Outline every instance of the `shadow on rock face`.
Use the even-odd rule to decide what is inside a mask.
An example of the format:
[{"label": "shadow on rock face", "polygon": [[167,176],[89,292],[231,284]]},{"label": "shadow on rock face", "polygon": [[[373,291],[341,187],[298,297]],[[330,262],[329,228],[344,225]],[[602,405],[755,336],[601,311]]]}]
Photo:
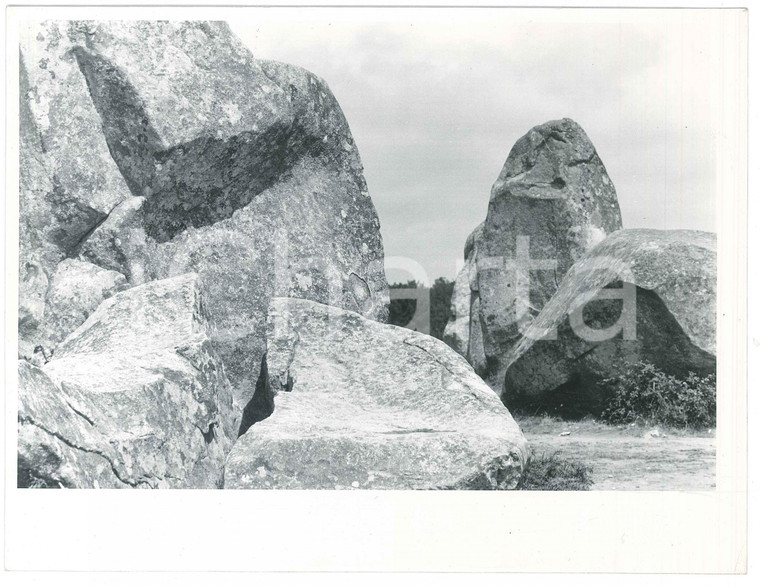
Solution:
[{"label": "shadow on rock face", "polygon": [[[510,409],[526,413],[545,413],[576,419],[589,414],[598,415],[602,412],[605,396],[604,380],[615,375],[626,365],[644,361],[654,364],[657,368],[679,378],[685,378],[691,371],[703,377],[716,371],[716,357],[696,346],[656,293],[636,286],[636,339],[625,340],[623,330],[610,340],[594,343],[583,340],[572,330],[569,318],[565,317],[558,329],[557,340],[538,340],[508,368],[504,381],[503,403]],[[605,299],[591,301],[583,308],[584,322],[595,329],[603,329],[616,323],[622,311],[622,300]]]},{"label": "shadow on rock face", "polygon": [[153,158],[155,153],[163,150],[164,146],[157,132],[153,127],[137,91],[120,69],[103,56],[80,46],[75,46],[71,50],[84,77],[94,105],[103,122],[103,130],[110,153],[133,194],[137,196],[144,196],[152,183],[155,169]]},{"label": "shadow on rock face", "polygon": [[265,353],[262,359],[259,377],[257,381],[254,394],[250,401],[244,408],[240,426],[238,433],[238,438],[246,433],[252,425],[269,417],[274,411],[274,395],[270,387],[266,356]]},{"label": "shadow on rock face", "polygon": [[318,156],[324,151],[324,144],[295,121],[285,120],[271,124],[263,132],[245,131],[222,140],[211,136],[203,136],[167,149],[151,122],[137,90],[118,67],[103,56],[77,45],[71,50],[85,78],[94,104],[102,120],[105,137],[112,156],[134,195],[147,197],[144,212],[145,232],[157,242],[166,242],[189,226],[197,228],[231,217],[234,211],[247,205],[256,195],[269,188],[306,153]]}]

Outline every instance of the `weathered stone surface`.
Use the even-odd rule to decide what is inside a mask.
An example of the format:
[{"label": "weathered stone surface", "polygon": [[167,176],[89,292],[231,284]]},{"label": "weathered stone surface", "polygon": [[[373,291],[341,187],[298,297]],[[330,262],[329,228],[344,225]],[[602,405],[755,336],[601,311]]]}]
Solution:
[{"label": "weathered stone surface", "polygon": [[[598,411],[601,396],[600,381],[621,371],[626,365],[640,361],[650,362],[667,373],[682,377],[691,372],[705,375],[715,371],[717,266],[715,235],[707,232],[645,230],[617,231],[589,252],[571,268],[563,280],[558,291],[529,328],[521,341],[507,356],[508,367],[504,382],[503,398],[508,407],[523,404],[537,405],[577,414]],[[609,340],[591,341],[580,323],[573,330],[570,315],[582,316],[586,326],[594,330],[613,328],[624,313],[622,297],[626,284],[635,297],[631,303],[635,325],[635,337],[622,330]],[[600,299],[596,297],[610,284],[619,299]],[[542,339],[556,327],[556,340]]]},{"label": "weathered stone surface", "polygon": [[464,251],[465,264],[457,276],[455,283],[451,301],[451,310],[452,316],[444,329],[443,341],[463,356],[468,356],[470,333],[471,310],[472,300],[471,281],[476,279],[476,270],[474,261],[476,250],[476,239],[482,235],[483,224],[480,224],[467,238]]},{"label": "weathered stone surface", "polygon": [[[235,38],[225,23],[137,21],[79,23],[79,27],[87,30],[87,39],[72,51],[89,87],[94,105],[102,118],[104,134],[118,167],[135,195],[150,196],[148,233],[156,239],[167,240],[190,224],[196,227],[218,221],[244,205],[281,171],[282,152],[276,149],[288,140],[284,134],[293,125],[287,96],[270,81],[244,46]],[[282,118],[285,110],[291,118]]]},{"label": "weathered stone surface", "polygon": [[456,277],[450,305],[451,317],[444,330],[443,341],[461,355],[466,356],[469,343],[470,311],[471,299],[469,281],[469,268],[467,263]]},{"label": "weathered stone surface", "polygon": [[480,300],[477,292],[473,292],[471,299],[470,324],[467,360],[479,375],[493,388],[492,383],[489,383],[488,372],[488,362],[485,353],[483,327],[480,318]]},{"label": "weathered stone surface", "polygon": [[[20,354],[41,365],[49,356],[39,339],[61,340],[78,315],[85,316],[97,295],[62,285],[66,271],[55,272],[62,258],[81,267],[96,265],[121,289],[123,281],[111,272],[122,274],[131,287],[196,271],[209,318],[208,340],[202,347],[222,362],[232,382],[237,418],[252,396],[265,347],[266,309],[272,295],[305,297],[359,312],[370,319],[386,320],[388,299],[378,218],[367,190],[359,155],[339,105],[323,80],[295,66],[255,59],[224,23],[123,21],[73,22],[34,23],[21,33],[22,122],[22,236],[20,321]],[[45,371],[57,383],[87,385],[90,378],[116,386],[143,380],[142,374],[160,368],[130,354],[108,353],[114,375],[88,370],[84,361],[66,357],[76,332],[56,350]],[[76,295],[84,295],[81,307],[75,304]],[[54,274],[61,276],[53,293]]]},{"label": "weathered stone surface", "polygon": [[211,321],[215,327],[213,339],[228,369],[230,378],[236,385],[236,400],[241,410],[251,397],[265,348],[266,316],[269,299],[275,295],[306,298],[358,311],[369,317],[384,319],[386,309],[381,250],[371,249],[361,236],[377,230],[362,209],[352,184],[338,180],[318,161],[306,156],[297,165],[292,175],[258,196],[254,201],[231,218],[209,227],[186,231],[170,242],[157,246],[147,265],[160,276],[195,270],[200,276]]},{"label": "weathered stone surface", "polygon": [[360,312],[371,319],[386,319],[388,296],[378,218],[366,188],[361,162],[342,111],[324,81],[295,66],[255,60],[223,23],[83,22],[77,26],[88,35],[74,52],[100,115],[111,152],[134,194],[144,196],[120,203],[77,249],[81,258],[126,275],[132,285],[188,272],[198,272],[213,329],[211,335],[234,384],[236,402],[241,410],[251,398],[263,352],[266,308],[271,295],[304,297]]},{"label": "weathered stone surface", "polygon": [[207,327],[196,274],[189,274],[132,288],[105,300],[91,316],[57,348],[54,358],[41,370],[20,362],[19,420],[20,424],[19,467],[21,484],[76,487],[124,487],[214,488],[221,484],[223,463],[234,436],[231,391],[221,363],[215,356],[206,333]]},{"label": "weathered stone surface", "polygon": [[24,97],[24,88],[29,85],[22,65],[20,79],[19,126],[19,210],[20,214],[19,231],[19,311],[18,320],[20,351],[30,343],[44,317],[45,297],[50,275],[63,255],[60,249],[49,236],[48,230],[53,216],[48,196],[53,190],[51,178],[44,164],[42,146],[33,124],[29,107]]},{"label": "weathered stone surface", "polygon": [[444,343],[419,333],[365,319],[358,314],[305,300],[274,298],[269,309],[266,356],[254,399],[246,410],[241,435],[228,457],[225,472],[225,488],[339,488],[431,489],[436,488],[502,489],[515,487],[527,456],[525,438],[507,410],[467,363]]},{"label": "weathered stone surface", "polygon": [[44,326],[39,342],[48,357],[53,354],[57,345],[78,327],[97,309],[101,302],[118,292],[127,288],[127,281],[121,273],[104,269],[93,264],[73,259],[64,259],[58,266],[47,291]]},{"label": "weathered stone surface", "polygon": [[[54,207],[86,209],[97,215],[107,214],[116,204],[130,196],[130,192],[110,153],[103,131],[101,119],[93,103],[86,82],[75,57],[75,47],[87,45],[88,27],[86,23],[71,21],[47,21],[39,23],[31,22],[20,28],[20,43],[22,67],[22,77],[26,77],[26,87],[22,87],[22,98],[30,108],[31,120],[41,141],[45,163],[50,173],[54,189],[50,199]],[[76,242],[73,232],[70,237]]]},{"label": "weathered stone surface", "polygon": [[71,255],[84,238],[105,218],[114,205],[130,196],[129,190],[111,156],[102,132],[101,121],[93,105],[84,79],[71,53],[79,35],[73,22],[28,23],[20,28],[20,146],[19,160],[20,166],[19,355],[36,361],[42,353],[34,354],[44,321],[47,287],[61,259]]},{"label": "weathered stone surface", "polygon": [[483,326],[481,322],[480,305],[480,296],[478,284],[478,274],[477,259],[483,232],[483,222],[469,236],[465,245],[465,254],[468,259],[468,271],[470,291],[470,317],[467,356],[468,361],[479,375],[483,376],[486,368],[486,360],[483,339]]},{"label": "weathered stone surface", "polygon": [[114,208],[105,220],[97,226],[87,238],[80,245],[76,251],[80,258],[106,269],[122,273],[133,286],[145,283],[145,264],[150,244],[144,230],[143,213],[145,197],[132,197],[122,202]]},{"label": "weathered stone surface", "polygon": [[288,172],[303,154],[327,155],[334,167],[345,167],[360,188],[364,188],[360,162],[341,110],[324,82],[302,69],[288,65],[256,60],[223,22],[183,22],[135,21],[131,22],[81,22],[71,26],[81,32],[81,42],[71,51],[87,81],[94,105],[102,119],[104,134],[117,164],[134,194],[148,197],[145,220],[147,233],[158,241],[166,241],[189,226],[200,227],[229,217]]},{"label": "weathered stone surface", "polygon": [[[93,406],[89,405],[86,397],[72,390],[63,391],[39,368],[21,359],[18,363],[19,394],[18,411],[19,428],[18,453],[18,486],[41,488],[71,488],[75,487],[116,488],[130,485],[130,478],[118,463],[119,458],[107,439],[93,423]],[[98,423],[107,418],[99,412]]]},{"label": "weathered stone surface", "polygon": [[[520,329],[531,321],[554,294],[562,277],[585,252],[622,226],[615,189],[593,145],[581,127],[570,119],[565,118],[534,127],[514,145],[497,180],[493,186],[476,262],[480,314],[488,382],[496,388],[500,388],[506,366],[503,357],[521,337]],[[528,284],[518,276],[514,267],[504,263],[522,265],[531,264],[528,300],[524,304],[518,291],[526,289]]]}]

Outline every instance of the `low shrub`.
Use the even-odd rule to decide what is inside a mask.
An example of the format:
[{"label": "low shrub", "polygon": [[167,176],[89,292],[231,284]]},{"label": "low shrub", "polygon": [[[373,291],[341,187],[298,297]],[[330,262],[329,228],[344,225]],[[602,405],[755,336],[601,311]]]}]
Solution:
[{"label": "low shrub", "polygon": [[581,491],[588,490],[593,483],[590,477],[592,468],[581,462],[565,459],[556,454],[549,455],[543,454],[539,456],[532,454],[524,469],[522,477],[517,486],[517,490],[571,491]]},{"label": "low shrub", "polygon": [[604,395],[604,406],[601,416],[602,420],[611,423],[629,423],[638,422],[683,427],[702,428],[715,426],[716,418],[716,387],[715,374],[704,377],[691,373],[683,380],[662,372],[650,363],[641,362],[631,366],[621,374],[603,381]]}]

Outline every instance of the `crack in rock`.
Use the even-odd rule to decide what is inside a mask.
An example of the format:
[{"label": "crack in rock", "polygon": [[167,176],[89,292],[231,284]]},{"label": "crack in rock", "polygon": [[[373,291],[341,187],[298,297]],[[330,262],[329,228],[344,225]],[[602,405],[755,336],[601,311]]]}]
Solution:
[{"label": "crack in rock", "polygon": [[64,436],[47,428],[29,416],[19,416],[18,421],[22,423],[30,424],[51,436],[54,437],[70,448],[102,457],[109,465],[115,477],[121,482],[134,488],[141,485],[145,485],[154,488],[147,480],[131,480],[123,476],[117,468],[115,463],[105,454],[99,450],[84,447],[76,444]]}]

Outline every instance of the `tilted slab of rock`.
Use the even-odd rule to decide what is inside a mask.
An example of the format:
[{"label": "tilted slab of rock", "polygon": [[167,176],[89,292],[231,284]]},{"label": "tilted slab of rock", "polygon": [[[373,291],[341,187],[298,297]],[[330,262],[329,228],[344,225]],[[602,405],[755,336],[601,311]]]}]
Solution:
[{"label": "tilted slab of rock", "polygon": [[[30,81],[23,52],[20,65],[19,142],[20,183],[19,188],[19,355],[30,360],[41,360],[42,351],[49,353],[53,349],[44,345],[45,330],[49,331],[53,323],[46,323],[46,301],[49,286],[61,260],[73,254],[78,244],[106,215],[106,210],[118,199],[129,195],[123,180],[121,191],[117,185],[121,178],[113,162],[109,171],[107,147],[103,139],[92,142],[82,115],[99,132],[99,121],[93,109],[94,119],[87,118],[75,104],[79,102],[86,113],[89,100],[83,80],[80,94],[69,82],[69,76],[81,76],[76,68],[67,74],[68,63],[52,59],[33,37],[21,46],[27,58],[36,58]],[[56,332],[57,337],[64,337],[69,331]],[[34,348],[43,348],[37,356]]]},{"label": "tilted slab of rock", "polygon": [[40,369],[19,361],[19,481],[22,486],[215,488],[221,485],[224,460],[234,436],[231,391],[222,366],[211,348],[196,275],[189,274],[132,288],[105,300],[89,318],[59,346],[53,360]]},{"label": "tilted slab of rock", "polygon": [[19,123],[19,211],[20,215],[19,230],[19,284],[18,323],[20,354],[31,341],[43,319],[46,293],[50,276],[64,254],[50,236],[49,231],[53,214],[48,197],[53,191],[53,181],[43,162],[43,152],[40,138],[33,125],[31,112],[23,94],[23,88],[28,85],[22,66],[20,84]]},{"label": "tilted slab of rock", "polygon": [[[496,390],[500,387],[506,365],[503,357],[520,339],[521,331],[552,297],[564,275],[583,254],[611,233],[623,228],[615,189],[597,152],[583,129],[572,120],[566,118],[534,127],[514,145],[492,190],[477,259],[479,309],[487,371],[483,375]],[[522,295],[516,291],[524,290],[528,285],[518,278],[514,265],[518,265],[529,277],[529,298],[522,303]]]},{"label": "tilted slab of rock", "polygon": [[[508,406],[522,404],[541,405],[581,414],[598,410],[601,397],[600,381],[617,374],[628,364],[646,360],[669,374],[682,377],[692,371],[703,376],[715,372],[717,265],[715,235],[707,232],[644,230],[619,230],[589,252],[571,268],[554,296],[527,331],[525,336],[507,357],[509,367],[506,373],[503,398]],[[609,334],[619,331],[613,338],[600,341],[588,340],[587,327],[595,337],[601,329],[610,328]],[[635,322],[635,335],[627,335],[621,327]],[[627,283],[630,292],[625,307],[621,299]],[[541,339],[556,329],[556,340]],[[618,298],[600,299],[598,295],[604,292]],[[574,314],[584,319],[573,324],[570,317]],[[634,322],[626,322],[626,315],[630,315]],[[626,306],[632,313],[624,314]]]},{"label": "tilted slab of rock", "polygon": [[76,26],[87,33],[72,52],[86,80],[94,105],[102,119],[103,131],[115,161],[135,196],[150,196],[149,233],[158,240],[166,240],[189,225],[210,224],[244,205],[288,164],[282,162],[293,116],[289,98],[266,74],[224,22],[115,21],[79,22]]},{"label": "tilted slab of rock", "polygon": [[[65,488],[80,487],[113,488],[137,485],[118,463],[119,458],[108,440],[93,424],[93,407],[86,404],[88,399],[75,391],[62,392],[41,369],[21,359],[18,364],[19,399],[18,404],[18,487]],[[99,420],[105,419],[98,413]]]},{"label": "tilted slab of rock", "polygon": [[111,152],[135,197],[120,203],[76,249],[80,258],[126,275],[131,285],[197,271],[213,328],[210,335],[234,385],[236,404],[241,412],[251,397],[264,349],[266,307],[272,295],[304,297],[356,311],[371,319],[386,320],[388,296],[378,218],[367,189],[358,152],[341,109],[324,81],[298,67],[255,59],[222,22],[80,22],[73,28],[87,32],[72,53],[85,77]]},{"label": "tilted slab of rock", "polygon": [[64,259],[57,267],[47,291],[44,325],[40,334],[39,342],[44,352],[52,351],[65,337],[76,329],[98,308],[102,301],[128,287],[125,276],[118,272],[104,269],[93,264],[73,259]]},{"label": "tilted slab of rock", "polygon": [[305,300],[276,298],[271,301],[268,320],[267,352],[256,394],[246,411],[243,430],[228,458],[225,471],[225,488],[343,488],[416,489],[450,488],[491,489],[515,488],[526,459],[526,440],[505,407],[462,358],[442,342],[422,334],[368,320],[355,313]]},{"label": "tilted slab of rock", "polygon": [[286,174],[303,154],[324,155],[332,165],[350,173],[359,188],[365,188],[360,161],[340,108],[324,82],[298,67],[255,59],[224,22],[100,21],[71,23],[69,29],[80,31],[80,42],[70,50],[82,72],[102,122],[103,131],[115,161],[135,196],[147,196],[145,222],[149,236],[163,242],[190,226],[199,227],[227,218]]}]

